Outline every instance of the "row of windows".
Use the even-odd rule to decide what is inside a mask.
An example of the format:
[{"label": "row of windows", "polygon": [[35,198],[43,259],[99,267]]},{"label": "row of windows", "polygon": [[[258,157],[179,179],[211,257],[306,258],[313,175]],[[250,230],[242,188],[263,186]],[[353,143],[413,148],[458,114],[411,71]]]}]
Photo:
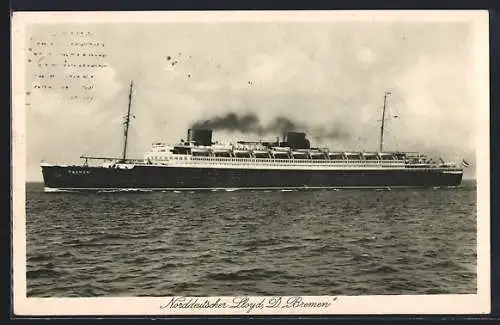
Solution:
[{"label": "row of windows", "polygon": [[[190,160],[187,156],[175,156],[171,159],[183,161],[187,160],[198,161],[225,162],[240,162],[271,163],[283,163],[288,164],[292,163],[294,164],[298,163],[303,164],[310,164],[313,162],[316,164],[361,164],[365,165],[382,164],[402,164],[405,162],[402,160],[383,161],[379,160],[356,160],[332,159],[328,160],[322,159],[316,159],[312,160],[308,159],[287,159],[253,158],[228,158],[206,157],[193,157],[192,156]],[[152,159],[162,161],[169,160],[169,157],[163,156],[154,156],[156,157],[151,157]]]},{"label": "row of windows", "polygon": [[[287,159],[255,158],[244,158],[240,157],[236,158],[222,157],[221,158],[215,157],[192,157],[191,160],[215,161],[230,162],[271,162],[288,163],[292,162],[306,163],[311,162],[311,159]],[[373,164],[379,164],[383,161],[398,163],[403,163],[403,160],[373,160],[369,159],[365,160],[355,159],[351,160],[339,159],[313,159],[315,163],[350,163],[348,164],[357,163],[363,163],[368,162]],[[149,157],[155,160],[169,160],[170,157],[162,156]],[[187,156],[173,156],[173,160],[189,160]]]},{"label": "row of windows", "polygon": [[349,165],[364,166],[401,166],[405,164],[401,163],[384,163],[378,162],[352,161],[342,161],[344,160],[336,161],[311,161],[297,160],[293,161],[289,160],[281,160],[263,159],[259,160],[251,159],[227,160],[217,159],[192,159],[192,163],[199,163],[204,162],[211,163],[236,164],[244,162],[249,163],[257,163],[260,165],[275,165],[298,166],[306,164],[306,165],[313,166],[338,165],[349,166]]},{"label": "row of windows", "polygon": [[[289,159],[266,159],[244,158],[235,158],[228,159],[220,158],[216,158],[196,157],[191,160],[198,161],[209,161],[232,162],[257,162],[286,163],[290,164],[291,163],[295,164],[299,163],[302,164],[310,164],[313,162],[316,164],[340,164],[338,163],[347,164],[367,164],[371,165],[376,164],[382,164],[382,161],[376,161],[354,160],[313,160],[297,159],[293,160]],[[390,164],[403,164],[405,161],[394,161],[392,162],[387,162]]]},{"label": "row of windows", "polygon": [[[156,156],[154,157],[149,157],[150,159],[159,160],[169,160],[169,158],[164,156]],[[173,159],[176,160],[187,160],[187,157],[180,157],[174,156]]]}]

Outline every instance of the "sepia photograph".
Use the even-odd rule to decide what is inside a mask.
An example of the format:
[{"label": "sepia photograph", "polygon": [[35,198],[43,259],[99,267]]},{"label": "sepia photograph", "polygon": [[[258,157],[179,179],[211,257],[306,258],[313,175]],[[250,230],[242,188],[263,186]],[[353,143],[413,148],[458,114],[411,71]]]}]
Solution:
[{"label": "sepia photograph", "polygon": [[392,11],[264,12],[62,12],[16,13],[12,19],[13,68],[12,132],[14,313],[26,315],[240,314],[393,314],[488,313],[490,308],[489,229],[489,90],[488,13],[484,11]]}]

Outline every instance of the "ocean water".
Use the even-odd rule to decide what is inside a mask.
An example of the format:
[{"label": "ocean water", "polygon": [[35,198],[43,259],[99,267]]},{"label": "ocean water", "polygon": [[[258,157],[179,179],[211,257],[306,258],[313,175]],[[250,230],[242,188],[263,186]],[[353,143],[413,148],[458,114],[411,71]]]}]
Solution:
[{"label": "ocean water", "polygon": [[189,192],[44,193],[42,183],[28,183],[26,203],[27,265],[27,293],[29,297],[148,296],[193,295],[199,296],[242,295],[348,295],[476,293],[476,188],[474,182],[464,182],[460,188],[371,190],[233,191]]}]

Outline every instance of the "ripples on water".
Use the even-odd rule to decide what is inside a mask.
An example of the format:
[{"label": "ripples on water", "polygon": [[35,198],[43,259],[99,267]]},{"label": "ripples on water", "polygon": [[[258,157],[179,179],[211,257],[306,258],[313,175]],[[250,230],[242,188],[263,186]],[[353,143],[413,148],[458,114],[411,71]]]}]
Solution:
[{"label": "ripples on water", "polygon": [[205,296],[234,295],[347,295],[476,293],[476,190],[473,182],[456,189],[411,189],[386,191],[364,190],[244,191],[121,193],[43,193],[43,185],[29,183],[27,187],[27,296],[54,297],[91,296],[156,296],[189,295]]}]

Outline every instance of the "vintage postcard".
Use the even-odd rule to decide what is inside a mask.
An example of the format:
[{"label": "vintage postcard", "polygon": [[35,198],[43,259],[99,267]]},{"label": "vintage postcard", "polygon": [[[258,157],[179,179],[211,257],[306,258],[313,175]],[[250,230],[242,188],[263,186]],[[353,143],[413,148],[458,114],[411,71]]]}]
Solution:
[{"label": "vintage postcard", "polygon": [[488,11],[255,11],[245,12],[15,12],[12,21],[13,51],[12,160],[14,313],[18,315],[217,315],[462,314],[488,313],[490,309],[489,82]]}]

